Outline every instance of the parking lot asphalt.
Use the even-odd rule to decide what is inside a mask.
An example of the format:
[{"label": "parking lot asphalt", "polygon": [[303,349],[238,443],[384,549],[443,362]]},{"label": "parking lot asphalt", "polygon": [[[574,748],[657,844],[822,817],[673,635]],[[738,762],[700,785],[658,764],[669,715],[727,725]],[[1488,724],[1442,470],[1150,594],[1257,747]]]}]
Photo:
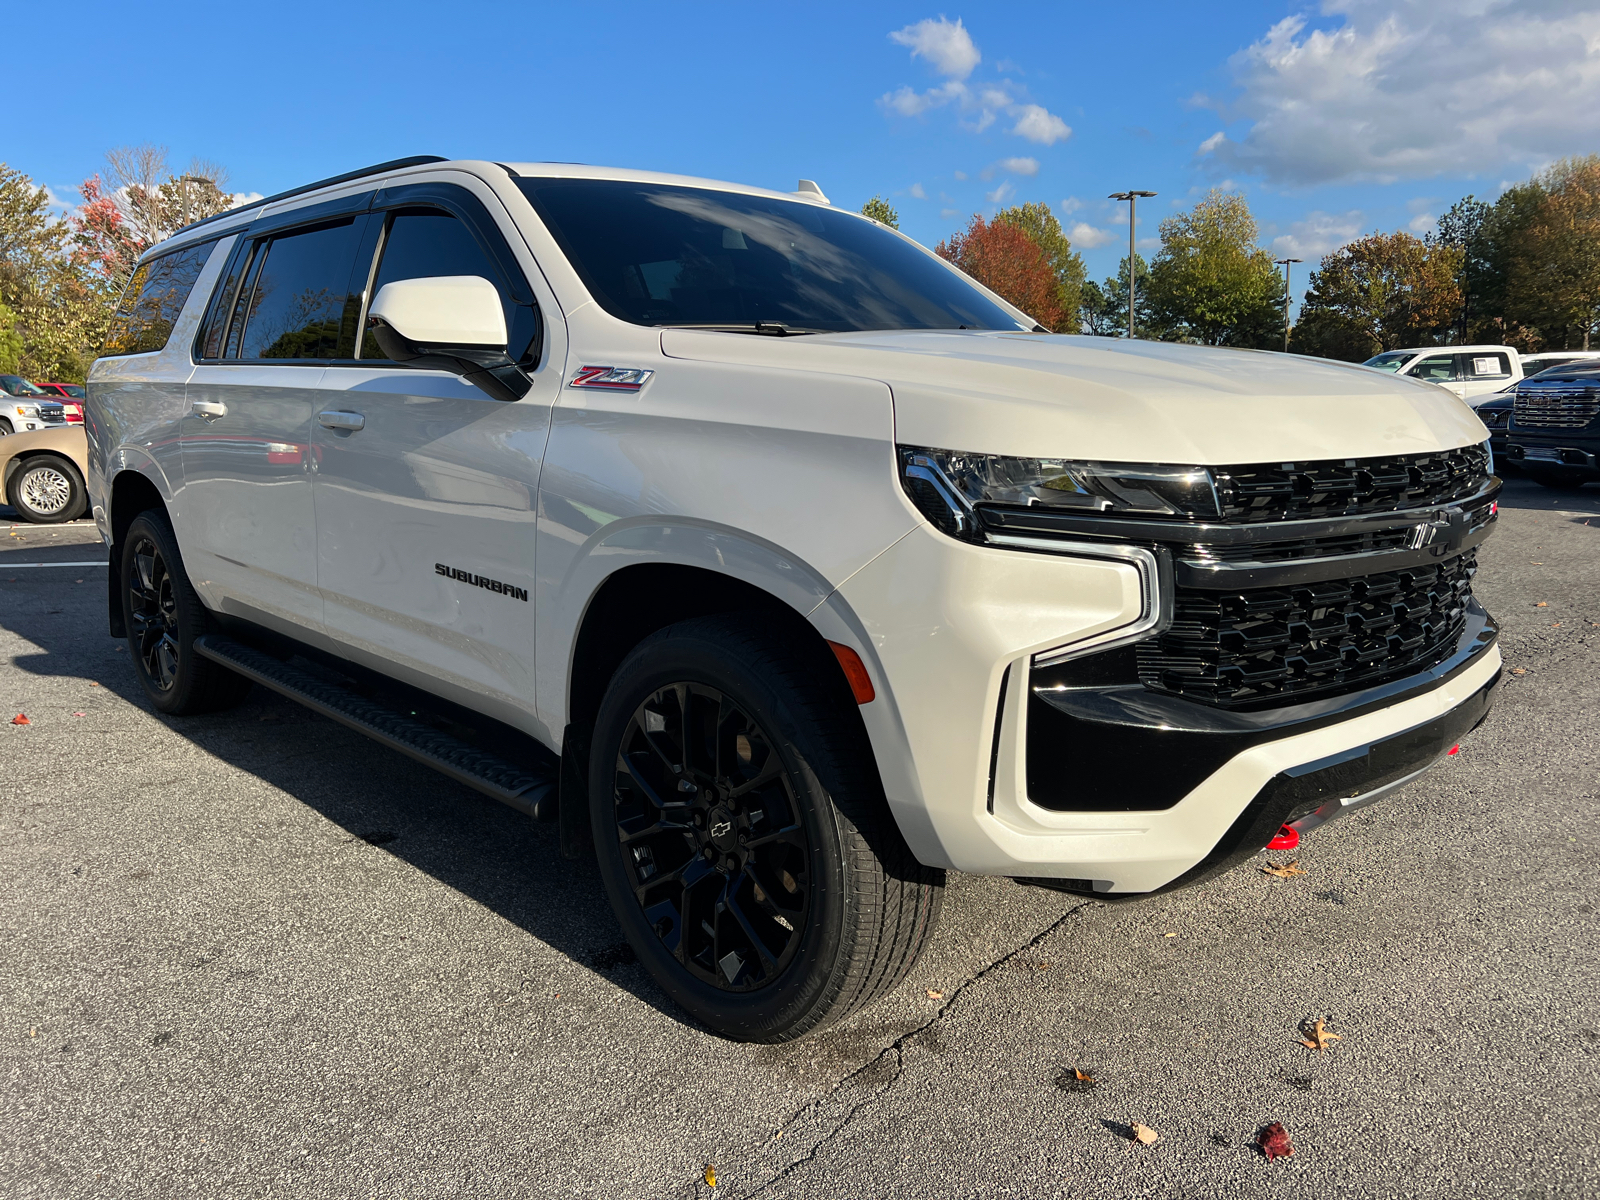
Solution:
[{"label": "parking lot asphalt", "polygon": [[[0,1178],[12,1197],[920,1197],[1591,1196],[1600,1191],[1600,991],[1596,931],[1600,773],[1600,486],[1562,495],[1513,479],[1475,587],[1501,624],[1508,673],[1497,709],[1454,758],[1397,796],[1203,886],[1143,902],[1105,906],[994,879],[952,875],[941,932],[909,981],[888,1001],[815,1038],[779,1048],[728,1043],[693,1027],[631,962],[590,867],[561,859],[555,833],[261,689],[228,715],[170,720],[150,711],[105,621],[104,567],[19,567],[101,557],[92,527],[0,526]],[[1269,1164],[1253,1140],[1273,1120],[1285,1125],[1296,1153]],[[1321,1016],[1341,1038],[1320,1054],[1298,1045],[1300,1023]],[[1297,857],[1305,875],[1271,878],[1259,866]],[[1128,1139],[1133,1122],[1160,1135],[1150,1146]]]}]

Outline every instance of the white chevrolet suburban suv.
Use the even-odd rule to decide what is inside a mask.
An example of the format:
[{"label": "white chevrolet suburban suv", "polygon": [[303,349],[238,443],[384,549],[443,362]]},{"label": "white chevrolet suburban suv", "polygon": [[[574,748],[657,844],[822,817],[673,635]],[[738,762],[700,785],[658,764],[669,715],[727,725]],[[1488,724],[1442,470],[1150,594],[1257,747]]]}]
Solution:
[{"label": "white chevrolet suburban suv", "polygon": [[1052,334],[907,237],[820,198],[659,174],[573,166],[406,159],[332,179],[195,224],[147,253],[88,384],[89,493],[113,565],[109,613],[155,709],[185,715],[235,704],[253,681],[284,692],[558,828],[565,853],[595,855],[608,897],[638,958],[685,1010],[730,1037],[777,1042],[823,1027],[897,985],[929,938],[950,868],[1116,901],[1194,883],[1394,791],[1438,761],[1486,714],[1502,667],[1494,623],[1471,595],[1475,548],[1492,530],[1498,489],[1480,421],[1450,393],[1408,378],[1278,354]]}]

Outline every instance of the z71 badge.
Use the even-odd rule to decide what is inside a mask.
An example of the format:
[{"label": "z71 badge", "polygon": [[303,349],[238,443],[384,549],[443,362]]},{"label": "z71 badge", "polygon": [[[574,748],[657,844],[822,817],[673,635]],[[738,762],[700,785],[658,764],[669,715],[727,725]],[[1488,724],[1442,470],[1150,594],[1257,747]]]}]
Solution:
[{"label": "z71 badge", "polygon": [[654,372],[650,369],[624,368],[605,366],[583,366],[578,370],[568,386],[576,388],[594,388],[606,390],[634,392],[639,391]]}]

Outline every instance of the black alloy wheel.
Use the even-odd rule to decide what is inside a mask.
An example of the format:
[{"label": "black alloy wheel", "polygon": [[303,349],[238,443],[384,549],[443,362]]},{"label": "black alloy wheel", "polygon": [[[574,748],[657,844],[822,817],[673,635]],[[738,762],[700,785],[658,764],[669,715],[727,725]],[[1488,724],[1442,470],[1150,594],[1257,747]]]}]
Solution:
[{"label": "black alloy wheel", "polygon": [[632,890],[646,920],[668,952],[694,977],[723,991],[746,992],[772,984],[795,957],[811,913],[810,845],[799,811],[795,784],[775,749],[771,735],[736,700],[703,683],[677,682],[654,692],[638,706],[627,724],[616,760],[614,784],[616,833]]},{"label": "black alloy wheel", "polygon": [[138,676],[153,707],[168,715],[187,715],[214,711],[237,705],[250,690],[251,681],[198,654],[193,640],[215,625],[186,575],[175,535],[158,509],[141,514],[132,521],[120,544],[120,569],[114,586],[120,590],[129,647]]},{"label": "black alloy wheel", "polygon": [[180,622],[174,581],[161,549],[150,534],[144,533],[129,546],[133,567],[128,586],[127,622],[129,637],[149,685],[165,695],[177,686],[179,659],[178,635]]},{"label": "black alloy wheel", "polygon": [[797,615],[791,623],[762,612],[691,618],[656,631],[633,648],[614,672],[596,715],[587,771],[588,813],[602,883],[623,933],[644,968],[673,1000],[715,1032],[740,1041],[780,1042],[807,1035],[855,1011],[898,986],[933,934],[942,900],[943,874],[914,860],[890,814],[862,720],[835,657]]}]

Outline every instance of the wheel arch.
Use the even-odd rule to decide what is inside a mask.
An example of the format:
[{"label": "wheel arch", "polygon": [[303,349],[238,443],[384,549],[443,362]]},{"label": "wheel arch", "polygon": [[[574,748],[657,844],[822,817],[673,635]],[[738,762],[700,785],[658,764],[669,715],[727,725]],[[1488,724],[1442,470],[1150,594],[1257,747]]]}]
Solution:
[{"label": "wheel arch", "polygon": [[120,599],[120,564],[123,541],[132,522],[142,513],[153,509],[159,511],[170,520],[166,499],[157,484],[144,472],[131,467],[119,471],[114,475],[107,493],[104,533],[109,532],[108,553],[108,585],[107,589],[108,625],[110,636],[120,639],[127,636],[124,614]]}]

